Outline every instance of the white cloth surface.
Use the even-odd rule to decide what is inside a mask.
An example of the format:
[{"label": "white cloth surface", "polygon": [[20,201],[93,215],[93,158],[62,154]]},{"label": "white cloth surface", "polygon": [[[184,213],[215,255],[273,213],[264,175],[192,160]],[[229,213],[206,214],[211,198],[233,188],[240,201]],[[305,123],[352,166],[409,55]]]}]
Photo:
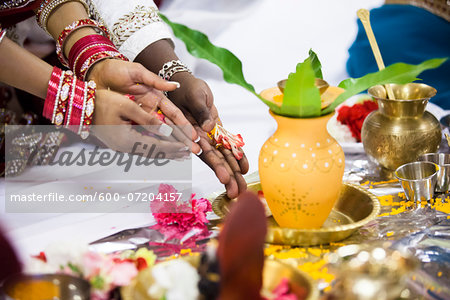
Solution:
[{"label": "white cloth surface", "polygon": [[[227,0],[175,0],[171,1],[167,0],[161,10],[173,21],[185,24],[206,33],[214,44],[230,49],[243,63],[243,70],[247,80],[254,85],[257,91],[274,86],[278,80],[285,78],[295,69],[296,64],[306,58],[310,47],[317,53],[322,62],[324,78],[332,85],[346,78],[345,65],[347,57],[347,50],[356,34],[356,10],[363,7],[369,9],[381,4],[383,0],[353,0],[341,1],[325,0],[309,1],[287,0],[282,1],[262,0],[257,1]],[[0,210],[2,224],[23,260],[43,249],[47,244],[60,240],[69,240],[87,243],[124,229],[148,225],[152,220],[150,213],[119,214],[4,214],[3,195]],[[254,96],[239,86],[223,82],[220,70],[209,62],[196,59],[188,54],[183,44],[175,40],[177,52],[182,60],[190,66],[195,75],[205,80],[211,88],[222,120],[226,128],[234,133],[241,133],[246,143],[245,149],[250,165],[250,173],[257,171],[259,150],[264,142],[275,130],[276,124],[268,113],[268,108]],[[193,191],[199,196],[206,196],[223,188],[211,170],[197,158],[193,159]],[[4,191],[4,182],[0,182],[0,189]]]}]

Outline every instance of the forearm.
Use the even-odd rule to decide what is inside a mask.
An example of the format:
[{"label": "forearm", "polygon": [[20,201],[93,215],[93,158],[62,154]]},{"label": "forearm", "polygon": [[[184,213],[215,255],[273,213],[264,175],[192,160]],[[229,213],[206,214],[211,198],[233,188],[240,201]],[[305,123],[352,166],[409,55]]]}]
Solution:
[{"label": "forearm", "polygon": [[[50,33],[55,40],[57,40],[59,36],[66,26],[67,26],[78,20],[85,19],[89,19],[89,17],[84,6],[80,3],[75,1],[64,3],[64,4],[57,7],[48,18],[47,27]],[[79,29],[71,33],[64,44],[64,48],[63,50],[66,57],[68,57],[69,52],[73,45],[81,38],[88,35],[95,34],[97,33],[93,28],[89,27],[85,27]]]},{"label": "forearm", "polygon": [[0,65],[2,66],[0,69],[0,81],[19,89],[23,90],[41,98],[45,100],[48,84],[52,71],[52,67],[48,64],[5,37],[0,44]]},{"label": "forearm", "polygon": [[[175,60],[179,60],[178,56],[176,55],[172,41],[167,39],[163,39],[155,42],[146,47],[143,51],[139,53],[134,62],[140,63],[149,70],[156,74],[158,74],[164,64],[170,61]],[[178,72],[173,75],[170,80],[178,82],[184,82],[193,78],[192,74],[188,72]]]},{"label": "forearm", "polygon": [[178,60],[178,58],[174,51],[174,47],[170,40],[166,39],[162,39],[153,43],[146,47],[143,51],[139,53],[135,60],[135,61],[140,63],[149,70],[157,74],[164,64],[172,60]]}]

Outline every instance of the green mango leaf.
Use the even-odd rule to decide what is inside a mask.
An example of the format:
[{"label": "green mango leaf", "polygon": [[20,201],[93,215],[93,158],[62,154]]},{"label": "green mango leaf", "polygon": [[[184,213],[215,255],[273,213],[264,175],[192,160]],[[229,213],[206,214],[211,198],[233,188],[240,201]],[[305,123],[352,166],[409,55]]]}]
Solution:
[{"label": "green mango leaf", "polygon": [[448,59],[446,58],[438,58],[425,61],[417,65],[402,63],[393,64],[380,71],[375,72],[356,79],[350,78],[343,81],[338,86],[347,90],[337,97],[335,101],[332,104],[322,111],[322,115],[323,115],[333,112],[336,107],[347,99],[354,95],[362,92],[373,86],[391,83],[400,84],[406,84],[418,80],[417,76],[424,71],[429,69],[433,69],[438,67]]},{"label": "green mango leaf", "polygon": [[226,82],[237,84],[245,88],[255,94],[255,89],[251,84],[247,83],[243,75],[241,61],[232,53],[229,50],[215,46],[211,43],[206,35],[198,31],[191,29],[184,25],[171,22],[167,17],[160,13],[160,17],[172,28],[174,35],[184,42],[189,53],[196,57],[205,59],[215,64],[222,69],[224,78]]},{"label": "green mango leaf", "polygon": [[254,87],[245,80],[242,69],[242,63],[233,53],[226,49],[218,47],[212,44],[206,35],[196,30],[191,29],[184,25],[172,22],[163,14],[159,13],[161,19],[170,26],[175,36],[184,42],[189,53],[195,57],[205,59],[218,66],[222,70],[224,79],[226,82],[239,85],[252,93],[265,103],[274,113],[280,113],[280,106],[263,98],[255,91]]},{"label": "green mango leaf", "polygon": [[311,49],[309,51],[309,57],[306,59],[309,59],[311,61],[312,67],[314,71],[315,77],[318,78],[323,79],[323,75],[321,70],[322,66],[319,59],[318,58],[317,54]]},{"label": "green mango leaf", "polygon": [[184,42],[188,51],[195,57],[205,59],[217,65],[223,72],[224,80],[229,83],[237,84],[251,92],[267,105],[274,113],[294,117],[312,117],[332,113],[337,106],[350,97],[376,85],[391,83],[405,84],[417,80],[416,76],[426,70],[439,67],[447,59],[430,59],[418,65],[413,65],[401,63],[394,64],[381,71],[371,73],[356,79],[350,78],[341,82],[338,86],[347,89],[331,105],[323,110],[320,110],[320,95],[318,90],[314,85],[314,78],[322,78],[321,64],[316,54],[310,49],[309,56],[303,63],[297,64],[296,73],[290,74],[286,86],[282,106],[264,99],[255,91],[254,87],[244,79],[241,61],[229,50],[213,45],[205,34],[191,29],[184,25],[171,22],[167,17],[160,13],[160,17],[172,28],[174,35]]},{"label": "green mango leaf", "polygon": [[300,117],[315,117],[320,116],[321,110],[321,103],[319,91],[315,85],[315,72],[312,66],[312,62],[310,58],[307,58],[304,62],[297,65],[296,72],[289,75],[284,91],[283,101],[281,107],[281,114],[285,116]]}]

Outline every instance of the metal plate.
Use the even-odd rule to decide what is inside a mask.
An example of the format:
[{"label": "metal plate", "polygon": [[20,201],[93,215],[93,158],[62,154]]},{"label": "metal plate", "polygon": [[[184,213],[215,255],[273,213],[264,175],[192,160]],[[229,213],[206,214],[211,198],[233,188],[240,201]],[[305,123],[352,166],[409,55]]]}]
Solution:
[{"label": "metal plate", "polygon": [[[347,183],[343,183],[340,196],[329,216],[321,228],[313,229],[301,229],[285,228],[279,227],[269,212],[268,214],[268,232],[266,242],[273,244],[279,244],[297,246],[309,246],[325,244],[340,241],[348,237],[359,228],[365,225],[376,218],[380,211],[380,204],[377,198],[368,191],[359,186]],[[229,199],[224,192],[214,200],[212,204],[213,211],[220,217],[224,217],[228,212],[233,202],[238,201],[235,199]],[[256,192],[261,190],[260,183],[249,184],[248,189]]]}]

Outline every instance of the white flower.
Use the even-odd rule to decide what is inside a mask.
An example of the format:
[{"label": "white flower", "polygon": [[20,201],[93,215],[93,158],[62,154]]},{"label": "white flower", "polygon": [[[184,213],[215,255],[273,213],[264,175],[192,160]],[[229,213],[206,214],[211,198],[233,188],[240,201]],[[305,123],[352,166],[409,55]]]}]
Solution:
[{"label": "white flower", "polygon": [[349,128],[345,125],[341,123],[337,120],[336,115],[334,115],[329,121],[327,125],[327,128],[330,135],[340,143],[356,143],[356,139],[353,137],[351,132]]},{"label": "white flower", "polygon": [[197,285],[200,278],[196,269],[187,262],[181,259],[177,259],[157,264],[152,269],[152,275],[156,282],[148,289],[149,296],[156,298],[160,298],[165,295],[166,300],[177,300],[181,299],[188,300],[195,300],[198,298],[199,294]]},{"label": "white flower", "polygon": [[88,245],[72,242],[57,242],[47,246],[44,252],[47,258],[47,262],[49,266],[58,268],[58,270],[61,266],[66,267],[69,263],[74,266],[81,267],[83,263],[83,257],[88,250]]},{"label": "white flower", "polygon": [[30,274],[52,274],[57,272],[60,271],[60,268],[56,266],[50,265],[40,259],[32,257],[25,265],[25,273]]}]

